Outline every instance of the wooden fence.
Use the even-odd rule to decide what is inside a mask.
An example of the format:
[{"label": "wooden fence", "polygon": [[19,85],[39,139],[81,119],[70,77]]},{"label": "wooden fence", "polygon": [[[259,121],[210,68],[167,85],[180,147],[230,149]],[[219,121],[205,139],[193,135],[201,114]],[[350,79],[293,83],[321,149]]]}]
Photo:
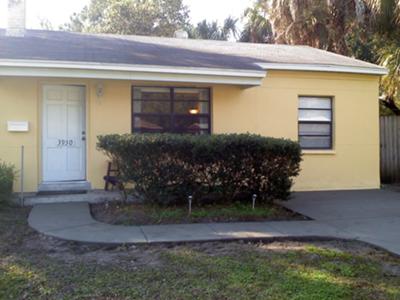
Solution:
[{"label": "wooden fence", "polygon": [[400,116],[381,116],[380,119],[380,134],[381,152],[380,156],[381,168],[381,179],[383,183],[396,183],[400,182]]}]

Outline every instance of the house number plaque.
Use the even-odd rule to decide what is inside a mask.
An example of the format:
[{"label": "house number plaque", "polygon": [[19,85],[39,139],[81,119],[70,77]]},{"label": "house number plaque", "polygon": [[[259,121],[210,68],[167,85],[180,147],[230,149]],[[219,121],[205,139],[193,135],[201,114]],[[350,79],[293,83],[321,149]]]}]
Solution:
[{"label": "house number plaque", "polygon": [[59,139],[58,142],[57,146],[59,147],[68,146],[73,146],[74,142],[75,141],[71,140]]}]

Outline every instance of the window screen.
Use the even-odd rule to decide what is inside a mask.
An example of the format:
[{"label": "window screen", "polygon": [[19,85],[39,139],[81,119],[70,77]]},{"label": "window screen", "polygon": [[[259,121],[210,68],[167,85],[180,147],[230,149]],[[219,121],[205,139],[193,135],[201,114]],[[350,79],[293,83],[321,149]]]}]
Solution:
[{"label": "window screen", "polygon": [[299,97],[299,118],[298,122],[299,142],[303,150],[304,149],[332,149],[332,99],[328,97]]}]

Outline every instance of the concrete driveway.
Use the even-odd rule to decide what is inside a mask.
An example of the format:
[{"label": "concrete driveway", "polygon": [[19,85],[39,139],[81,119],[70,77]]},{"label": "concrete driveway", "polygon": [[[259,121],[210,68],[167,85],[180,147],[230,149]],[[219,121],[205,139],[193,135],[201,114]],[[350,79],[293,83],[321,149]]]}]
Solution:
[{"label": "concrete driveway", "polygon": [[310,217],[320,222],[333,227],[358,239],[378,245],[396,253],[400,253],[400,192],[393,190],[385,189],[381,190],[316,192],[303,192],[295,193],[290,201],[283,203],[286,207]]}]

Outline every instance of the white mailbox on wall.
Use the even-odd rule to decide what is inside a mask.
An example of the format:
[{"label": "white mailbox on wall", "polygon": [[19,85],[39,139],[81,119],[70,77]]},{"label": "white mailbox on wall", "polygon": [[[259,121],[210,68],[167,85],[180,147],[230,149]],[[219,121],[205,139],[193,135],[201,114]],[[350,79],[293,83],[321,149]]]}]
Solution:
[{"label": "white mailbox on wall", "polygon": [[7,124],[7,130],[10,132],[28,132],[29,130],[29,122],[27,121],[8,121]]}]

